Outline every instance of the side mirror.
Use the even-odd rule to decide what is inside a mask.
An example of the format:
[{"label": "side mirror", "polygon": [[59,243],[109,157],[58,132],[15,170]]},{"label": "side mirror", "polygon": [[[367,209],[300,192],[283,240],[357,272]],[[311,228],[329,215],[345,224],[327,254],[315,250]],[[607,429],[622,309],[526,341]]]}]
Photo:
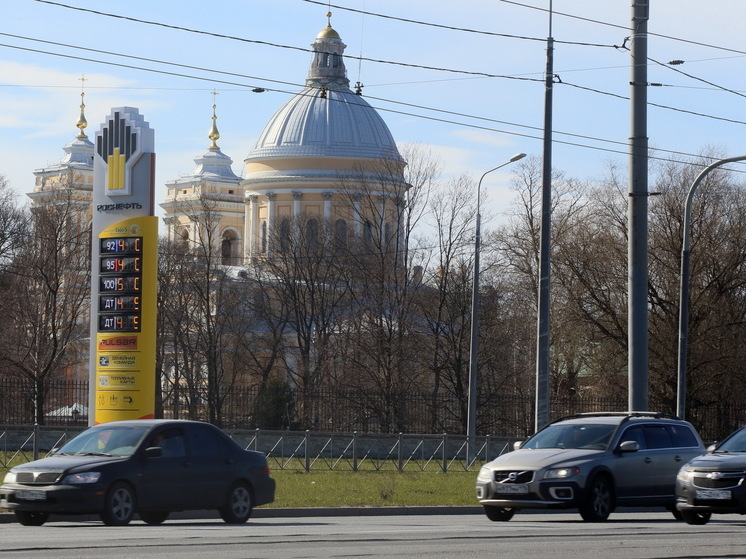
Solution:
[{"label": "side mirror", "polygon": [[708,453],[710,453],[714,452],[717,447],[717,443],[714,443],[709,446],[706,449]]},{"label": "side mirror", "polygon": [[521,448],[524,442],[525,441],[515,441],[513,445],[513,450],[517,450]]},{"label": "side mirror", "polygon": [[145,457],[148,458],[155,458],[160,457],[164,454],[161,447],[149,447],[145,449]]},{"label": "side mirror", "polygon": [[636,441],[628,440],[630,441],[625,441],[621,443],[618,447],[618,451],[622,453],[636,452],[640,450],[640,444]]}]

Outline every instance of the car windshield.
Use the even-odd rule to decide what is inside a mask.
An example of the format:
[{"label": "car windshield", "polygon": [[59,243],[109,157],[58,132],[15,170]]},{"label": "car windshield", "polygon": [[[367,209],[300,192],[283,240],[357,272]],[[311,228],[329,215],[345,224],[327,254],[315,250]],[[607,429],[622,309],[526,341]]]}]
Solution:
[{"label": "car windshield", "polygon": [[716,448],[716,452],[746,452],[746,430],[740,430],[724,441]]},{"label": "car windshield", "polygon": [[109,427],[105,426],[99,426],[87,430],[70,441],[57,451],[56,455],[79,455],[102,456],[127,456],[133,453],[142,439],[150,429],[146,427],[130,426]]},{"label": "car windshield", "polygon": [[550,448],[602,450],[606,449],[617,426],[612,424],[565,424],[550,425],[525,442],[521,448],[535,449]]}]

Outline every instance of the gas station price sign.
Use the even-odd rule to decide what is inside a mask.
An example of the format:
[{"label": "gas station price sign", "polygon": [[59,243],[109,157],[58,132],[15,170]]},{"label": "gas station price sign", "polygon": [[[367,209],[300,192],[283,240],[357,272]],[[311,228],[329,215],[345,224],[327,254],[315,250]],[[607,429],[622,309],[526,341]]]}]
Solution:
[{"label": "gas station price sign", "polygon": [[141,308],[143,237],[106,237],[100,239],[99,252],[100,256],[99,271],[99,305],[98,328],[99,332],[140,332],[142,323]]}]

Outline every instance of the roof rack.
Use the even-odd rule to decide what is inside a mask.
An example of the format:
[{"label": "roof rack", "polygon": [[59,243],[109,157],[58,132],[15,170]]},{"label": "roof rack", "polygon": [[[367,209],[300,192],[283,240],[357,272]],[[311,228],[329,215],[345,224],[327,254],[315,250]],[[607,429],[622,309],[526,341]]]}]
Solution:
[{"label": "roof rack", "polygon": [[585,417],[624,417],[628,418],[641,417],[648,417],[660,419],[668,419],[677,420],[681,419],[677,416],[662,412],[648,411],[621,411],[619,412],[588,412],[569,415],[556,419],[549,424],[551,424],[567,420]]}]

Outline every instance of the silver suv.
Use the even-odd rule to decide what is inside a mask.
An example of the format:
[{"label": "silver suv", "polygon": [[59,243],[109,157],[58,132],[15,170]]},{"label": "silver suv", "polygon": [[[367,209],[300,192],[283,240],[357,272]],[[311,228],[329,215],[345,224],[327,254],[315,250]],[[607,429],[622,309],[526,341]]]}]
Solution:
[{"label": "silver suv", "polygon": [[669,415],[651,412],[610,412],[573,415],[550,423],[523,443],[516,443],[514,451],[498,457],[481,468],[476,483],[476,495],[488,518],[494,521],[507,521],[520,509],[577,509],[585,521],[605,521],[617,506],[662,506],[671,510],[676,518],[681,517],[675,507],[675,480],[680,467],[691,459],[707,452],[695,429],[687,422]]}]

